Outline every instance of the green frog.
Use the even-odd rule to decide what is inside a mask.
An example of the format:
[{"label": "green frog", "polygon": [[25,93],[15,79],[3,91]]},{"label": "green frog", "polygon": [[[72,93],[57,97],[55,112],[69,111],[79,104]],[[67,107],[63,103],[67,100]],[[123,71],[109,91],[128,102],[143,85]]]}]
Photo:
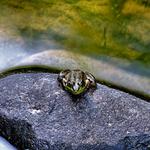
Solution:
[{"label": "green frog", "polygon": [[90,73],[81,71],[82,70],[64,70],[63,72],[62,70],[58,76],[58,80],[62,85],[65,90],[74,95],[79,95],[83,93],[88,90],[88,89],[92,87],[96,88],[96,81],[94,76]]}]

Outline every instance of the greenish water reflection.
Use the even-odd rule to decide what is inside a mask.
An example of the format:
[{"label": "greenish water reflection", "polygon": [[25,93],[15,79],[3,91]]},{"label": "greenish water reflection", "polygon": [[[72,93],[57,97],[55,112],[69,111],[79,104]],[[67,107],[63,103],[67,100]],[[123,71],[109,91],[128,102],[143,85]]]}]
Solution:
[{"label": "greenish water reflection", "polygon": [[41,38],[45,39],[45,43],[49,39],[53,39],[63,46],[67,49],[73,51],[87,55],[93,56],[99,56],[103,55],[125,59],[132,61],[138,61],[144,65],[150,65],[150,12],[149,1],[141,0],[116,0],[118,1],[110,0],[100,0],[102,1],[94,0],[91,1],[87,0],[56,0],[58,1],[50,0],[16,0],[12,1],[6,0],[1,0],[0,3],[0,24],[6,28],[7,32],[14,30],[15,35],[23,37],[27,45],[33,44],[33,41]]}]

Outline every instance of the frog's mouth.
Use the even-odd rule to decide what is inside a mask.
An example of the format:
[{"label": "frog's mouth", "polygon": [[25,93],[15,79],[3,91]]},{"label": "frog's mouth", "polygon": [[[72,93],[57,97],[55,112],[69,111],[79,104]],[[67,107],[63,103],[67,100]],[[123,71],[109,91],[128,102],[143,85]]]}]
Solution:
[{"label": "frog's mouth", "polygon": [[85,87],[80,87],[79,89],[75,90],[72,88],[66,86],[65,89],[67,91],[74,95],[78,95],[84,92],[85,91]]}]

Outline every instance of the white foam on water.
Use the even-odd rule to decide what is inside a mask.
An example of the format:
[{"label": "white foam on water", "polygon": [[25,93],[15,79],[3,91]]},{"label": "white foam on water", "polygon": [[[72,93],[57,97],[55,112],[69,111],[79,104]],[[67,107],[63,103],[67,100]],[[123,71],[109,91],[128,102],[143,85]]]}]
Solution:
[{"label": "white foam on water", "polygon": [[8,142],[8,141],[1,137],[0,138],[0,150],[18,150],[13,146]]}]

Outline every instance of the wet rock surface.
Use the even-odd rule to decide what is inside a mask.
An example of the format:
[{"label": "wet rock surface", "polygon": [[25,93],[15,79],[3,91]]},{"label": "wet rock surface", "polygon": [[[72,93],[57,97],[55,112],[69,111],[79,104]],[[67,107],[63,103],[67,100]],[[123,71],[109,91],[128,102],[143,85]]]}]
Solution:
[{"label": "wet rock surface", "polygon": [[72,150],[90,150],[92,149],[97,150],[104,149],[109,150],[140,149],[147,150],[150,146],[150,104],[138,98],[123,92],[98,84],[96,91],[89,91],[81,97],[72,97],[60,87],[59,87],[56,74],[40,73],[26,73],[22,74],[16,74],[0,79],[0,135],[6,138],[19,149],[44,150],[61,150],[65,149]]}]

